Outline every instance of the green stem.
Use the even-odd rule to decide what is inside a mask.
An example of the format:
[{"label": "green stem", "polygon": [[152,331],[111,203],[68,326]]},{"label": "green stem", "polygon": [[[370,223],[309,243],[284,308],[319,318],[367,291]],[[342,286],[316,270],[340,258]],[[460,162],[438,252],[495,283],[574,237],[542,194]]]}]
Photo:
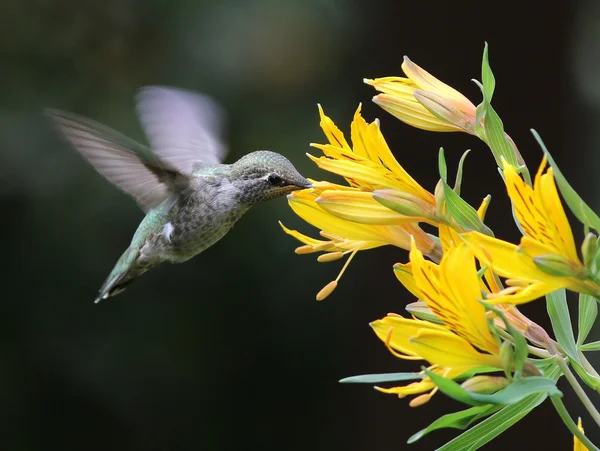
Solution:
[{"label": "green stem", "polygon": [[580,400],[595,422],[600,426],[600,414],[577,380],[575,376],[562,356],[558,355],[555,355],[555,360],[561,369],[567,380],[579,398]]},{"label": "green stem", "polygon": [[557,396],[551,396],[550,398],[557,412],[571,433],[575,436],[590,450],[600,451],[600,449],[597,447],[580,431],[575,423],[570,416],[565,406],[561,399]]}]

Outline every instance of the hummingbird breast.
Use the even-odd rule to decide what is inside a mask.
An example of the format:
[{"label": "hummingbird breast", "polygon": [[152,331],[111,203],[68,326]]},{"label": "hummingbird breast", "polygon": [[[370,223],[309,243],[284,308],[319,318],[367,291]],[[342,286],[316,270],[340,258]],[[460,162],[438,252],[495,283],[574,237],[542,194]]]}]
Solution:
[{"label": "hummingbird breast", "polygon": [[181,194],[173,206],[169,215],[169,220],[162,229],[161,242],[167,260],[174,262],[182,262],[191,258],[219,241],[241,217],[249,209],[239,202],[239,191],[228,179],[219,177],[202,178],[195,179],[190,187]]}]

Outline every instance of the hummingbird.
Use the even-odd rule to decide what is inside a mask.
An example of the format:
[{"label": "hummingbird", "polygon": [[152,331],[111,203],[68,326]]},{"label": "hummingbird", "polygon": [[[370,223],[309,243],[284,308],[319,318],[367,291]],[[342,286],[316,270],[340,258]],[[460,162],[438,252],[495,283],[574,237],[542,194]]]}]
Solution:
[{"label": "hummingbird", "polygon": [[96,122],[78,115],[56,110],[48,110],[49,116],[68,141],[82,154],[101,175],[134,198],[146,214],[137,229],[129,246],[121,256],[98,292],[95,302],[118,294],[137,277],[159,264],[184,262],[205,250],[224,237],[231,228],[250,208],[259,203],[311,187],[311,183],[300,174],[288,159],[272,151],[260,150],[249,153],[232,164],[222,164],[227,151],[221,139],[222,111],[208,96],[181,89],[161,86],[151,86],[140,89],[136,98],[137,115],[150,143],[150,147],[138,143],[115,131]]}]

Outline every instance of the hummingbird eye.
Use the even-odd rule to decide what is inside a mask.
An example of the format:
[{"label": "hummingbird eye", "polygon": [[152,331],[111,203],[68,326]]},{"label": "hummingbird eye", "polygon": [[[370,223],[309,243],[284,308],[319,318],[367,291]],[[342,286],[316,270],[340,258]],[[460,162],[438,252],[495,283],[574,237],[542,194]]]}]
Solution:
[{"label": "hummingbird eye", "polygon": [[268,176],[268,182],[273,186],[284,186],[288,184],[278,175],[274,173]]}]

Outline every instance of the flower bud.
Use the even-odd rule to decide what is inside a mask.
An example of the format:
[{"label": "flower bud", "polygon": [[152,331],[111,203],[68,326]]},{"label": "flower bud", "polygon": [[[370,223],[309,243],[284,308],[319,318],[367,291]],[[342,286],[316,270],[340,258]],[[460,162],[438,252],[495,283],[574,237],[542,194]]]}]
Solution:
[{"label": "flower bud", "polygon": [[514,351],[512,343],[508,341],[504,341],[501,346],[499,351],[499,355],[502,363],[502,367],[506,375],[509,375],[514,367]]},{"label": "flower bud", "polygon": [[509,385],[509,380],[505,377],[481,375],[477,375],[468,379],[461,384],[461,387],[469,392],[483,394],[491,394],[503,389]]},{"label": "flower bud", "polygon": [[444,215],[444,206],[446,198],[445,197],[444,186],[442,180],[440,179],[435,188],[434,194],[436,202],[437,210],[439,215]]}]

